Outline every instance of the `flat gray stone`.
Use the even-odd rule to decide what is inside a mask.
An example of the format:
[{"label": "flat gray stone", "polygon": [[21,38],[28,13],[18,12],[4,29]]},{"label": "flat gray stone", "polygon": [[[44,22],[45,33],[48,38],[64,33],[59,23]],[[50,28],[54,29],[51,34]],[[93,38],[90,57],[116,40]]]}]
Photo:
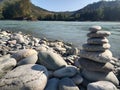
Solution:
[{"label": "flat gray stone", "polygon": [[84,69],[82,72],[82,75],[87,79],[91,81],[107,81],[111,82],[117,86],[119,85],[119,82],[117,78],[113,72],[105,73],[101,72],[97,72],[89,71]]},{"label": "flat gray stone", "polygon": [[52,70],[56,70],[63,67],[67,66],[67,64],[64,60],[60,55],[55,53],[51,51],[41,51],[40,53],[39,51],[38,58],[39,56],[38,63],[44,65],[47,69]]},{"label": "flat gray stone", "polygon": [[0,58],[0,78],[4,76],[4,75],[15,67],[17,62],[16,61],[14,58],[10,58],[10,55],[6,55],[1,57]]},{"label": "flat gray stone", "polygon": [[114,70],[114,66],[110,63],[109,62],[105,63],[102,63],[96,62],[92,60],[84,58],[80,58],[79,61],[80,64],[82,68],[86,69],[90,71],[94,71],[105,72],[109,72],[113,70]]},{"label": "flat gray stone", "polygon": [[112,34],[108,31],[98,31],[96,32],[91,32],[86,35],[91,38],[98,37],[106,37]]},{"label": "flat gray stone", "polygon": [[75,84],[70,78],[64,78],[60,80],[59,83],[59,89],[57,90],[79,90],[79,89]]},{"label": "flat gray stone", "polygon": [[58,78],[51,78],[53,79],[49,79],[45,88],[45,90],[58,90],[58,86],[59,80]]},{"label": "flat gray stone", "polygon": [[100,26],[91,26],[89,29],[89,31],[94,32],[99,31],[103,28]]},{"label": "flat gray stone", "polygon": [[34,54],[32,55],[20,60],[17,64],[17,66],[28,64],[35,64],[36,63],[38,59],[38,55],[36,54]]},{"label": "flat gray stone", "polygon": [[0,81],[0,90],[44,90],[45,87],[47,83],[47,78],[48,74],[47,70],[44,66],[32,64],[27,64],[29,65],[23,65],[16,68],[10,72],[5,75]]},{"label": "flat gray stone", "polygon": [[87,41],[88,44],[101,44],[99,45],[106,43],[108,43],[109,42],[107,38],[105,37],[101,38],[89,38]]},{"label": "flat gray stone", "polygon": [[82,50],[80,52],[80,57],[83,58],[91,59],[91,60],[102,63],[106,63],[110,61],[112,57],[112,54],[110,50],[105,50],[105,52],[90,52]]},{"label": "flat gray stone", "polygon": [[110,82],[106,81],[97,81],[99,82],[95,82],[88,84],[87,89],[88,90],[118,90],[114,84]]},{"label": "flat gray stone", "polygon": [[74,76],[77,72],[77,68],[74,66],[69,65],[69,66],[64,67],[53,72],[53,75],[56,77],[62,78],[63,77],[70,77]]},{"label": "flat gray stone", "polygon": [[71,78],[76,85],[78,85],[82,83],[83,81],[83,77],[79,74],[76,75]]},{"label": "flat gray stone", "polygon": [[36,51],[33,49],[22,49],[24,50],[20,50],[16,53],[11,56],[16,59],[17,61],[21,61],[20,60],[35,54],[37,55],[37,51]]},{"label": "flat gray stone", "polygon": [[105,51],[105,50],[110,48],[110,44],[108,43],[104,43],[106,44],[98,45],[88,44],[84,44],[83,46],[83,50],[88,51],[92,51],[96,52],[97,51]]}]

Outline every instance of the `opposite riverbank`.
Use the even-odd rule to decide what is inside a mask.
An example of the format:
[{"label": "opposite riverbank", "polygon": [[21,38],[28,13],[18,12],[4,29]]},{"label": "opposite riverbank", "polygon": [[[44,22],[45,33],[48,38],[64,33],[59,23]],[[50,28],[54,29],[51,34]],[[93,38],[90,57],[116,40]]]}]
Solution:
[{"label": "opposite riverbank", "polygon": [[[0,71],[0,89],[3,90],[8,90],[10,89],[15,90],[19,90],[21,87],[21,90],[29,89],[32,90],[67,90],[86,90],[89,83],[88,89],[89,88],[90,88],[91,84],[90,84],[92,81],[86,79],[86,77],[91,77],[95,75],[95,78],[99,78],[102,77],[102,82],[98,82],[101,84],[99,84],[100,86],[105,85],[111,86],[111,88],[116,88],[113,90],[117,90],[116,87],[119,88],[119,81],[120,79],[119,74],[119,70],[120,64],[117,58],[112,58],[114,62],[110,62],[107,66],[107,64],[96,64],[98,66],[93,66],[93,68],[95,68],[99,69],[100,73],[94,74],[84,70],[80,63],[79,64],[80,56],[80,50],[69,43],[65,43],[61,41],[57,40],[53,41],[52,40],[48,40],[45,38],[40,39],[28,34],[24,34],[21,32],[16,33],[9,31],[0,30],[0,66],[1,64]],[[111,71],[109,72],[111,73],[107,72],[108,75],[101,73],[105,71]],[[91,64],[90,66],[95,65]],[[85,64],[88,65],[89,68],[89,64]],[[95,81],[99,81],[97,80],[93,80]],[[88,90],[93,90],[89,89]]]}]

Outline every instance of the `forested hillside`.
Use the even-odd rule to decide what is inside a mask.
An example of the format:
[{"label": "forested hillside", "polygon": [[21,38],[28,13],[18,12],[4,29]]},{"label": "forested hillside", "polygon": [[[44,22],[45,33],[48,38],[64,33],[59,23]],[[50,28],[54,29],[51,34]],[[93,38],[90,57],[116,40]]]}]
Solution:
[{"label": "forested hillside", "polygon": [[116,1],[101,1],[96,3],[90,4],[83,8],[84,9],[79,10],[74,13],[73,17],[76,17],[77,15],[77,20],[84,21],[88,20],[91,21],[120,21],[120,1],[118,0],[114,0]]},{"label": "forested hillside", "polygon": [[120,2],[119,0],[111,1],[107,1],[103,0],[95,3],[90,4],[81,9],[77,11],[71,12],[54,12],[46,10],[34,5],[29,1],[31,0],[0,0],[0,19],[11,19],[24,20],[22,19],[29,20],[47,20],[64,21],[120,21]]}]

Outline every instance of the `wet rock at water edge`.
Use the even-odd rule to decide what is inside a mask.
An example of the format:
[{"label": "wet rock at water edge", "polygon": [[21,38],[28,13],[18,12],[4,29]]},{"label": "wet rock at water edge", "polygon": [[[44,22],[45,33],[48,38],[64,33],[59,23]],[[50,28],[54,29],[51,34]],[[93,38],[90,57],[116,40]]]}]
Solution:
[{"label": "wet rock at water edge", "polygon": [[0,90],[44,90],[45,87],[47,83],[48,72],[46,68],[44,66],[32,64],[27,64],[29,65],[23,65],[16,68],[5,75],[0,81]]}]

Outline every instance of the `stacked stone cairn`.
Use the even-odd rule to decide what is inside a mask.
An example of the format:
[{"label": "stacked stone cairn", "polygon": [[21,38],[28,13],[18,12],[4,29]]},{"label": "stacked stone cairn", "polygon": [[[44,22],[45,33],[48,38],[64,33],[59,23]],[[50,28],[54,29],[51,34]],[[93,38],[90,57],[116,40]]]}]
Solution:
[{"label": "stacked stone cairn", "polygon": [[87,88],[87,90],[117,90],[116,86],[120,85],[119,84],[119,82],[117,78],[113,72],[114,68],[114,66],[110,63],[112,59],[112,52],[108,49],[110,49],[110,45],[108,39],[105,37],[108,37],[111,33],[107,31],[103,31],[101,27],[102,26],[93,26],[89,28],[90,33],[87,34],[88,38],[87,43],[83,45],[83,50],[80,51],[80,57],[79,62],[81,66],[82,70],[82,74],[85,80],[89,82],[89,83],[86,84]]}]

